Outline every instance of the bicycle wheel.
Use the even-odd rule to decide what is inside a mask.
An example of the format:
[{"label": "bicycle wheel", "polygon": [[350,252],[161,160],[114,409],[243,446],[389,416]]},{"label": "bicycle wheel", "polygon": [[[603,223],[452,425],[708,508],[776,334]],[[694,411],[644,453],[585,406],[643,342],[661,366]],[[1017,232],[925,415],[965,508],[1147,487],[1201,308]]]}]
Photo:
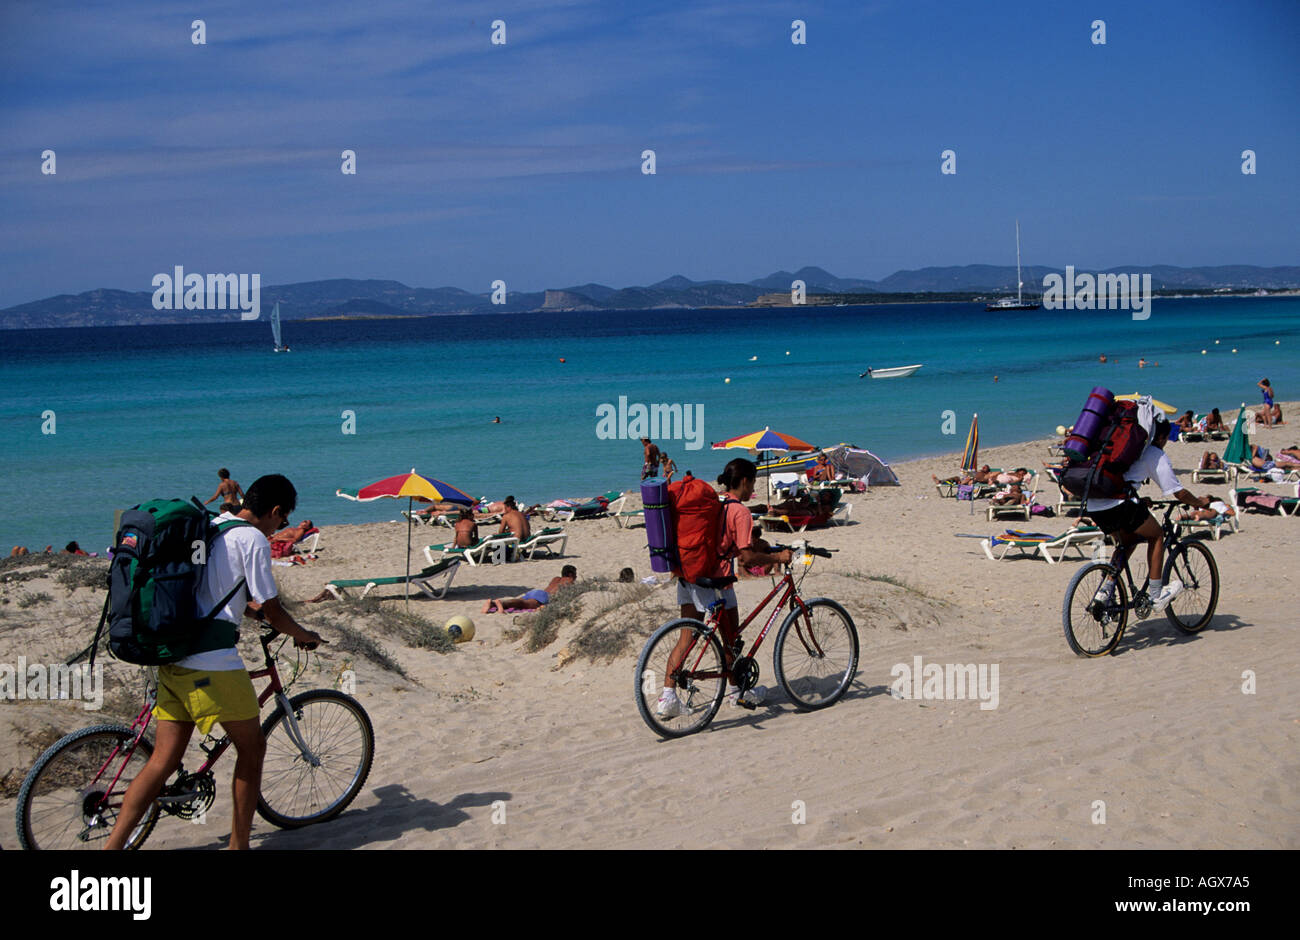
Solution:
[{"label": "bicycle wheel", "polygon": [[1069,646],[1077,655],[1085,657],[1098,657],[1112,652],[1119,642],[1127,622],[1129,603],[1125,585],[1117,574],[1114,580],[1114,590],[1108,602],[1102,603],[1095,599],[1106,578],[1116,573],[1111,565],[1096,563],[1081,568],[1073,577],[1067,589],[1063,606],[1063,629]]},{"label": "bicycle wheel", "polygon": [[1165,609],[1166,616],[1175,627],[1188,634],[1198,633],[1208,625],[1216,609],[1219,589],[1219,574],[1212,554],[1206,546],[1198,542],[1184,542],[1177,546],[1166,561],[1164,579],[1166,585],[1172,578],[1181,581],[1184,588]]},{"label": "bicycle wheel", "polygon": [[[126,725],[100,725],[79,730],[60,739],[40,756],[20,787],[16,813],[18,841],[23,849],[58,850],[101,849],[113,829],[126,789],[144,767],[152,753],[152,744],[144,737],[131,749],[136,733]],[[138,849],[150,834],[158,818],[159,808],[156,802],[151,805],[127,842],[126,849]]]},{"label": "bicycle wheel", "polygon": [[[726,690],[727,678],[722,648],[716,635],[708,635],[704,623],[688,619],[676,619],[662,626],[647,641],[638,659],[635,676],[635,696],[639,713],[651,730],[665,737],[679,737],[699,731],[708,725],[719,709]],[[666,678],[674,681],[678,706],[661,715],[660,699]],[[670,660],[682,660],[672,669],[668,668]],[[673,655],[680,641],[684,649]]]},{"label": "bicycle wheel", "polygon": [[312,757],[306,757],[289,734],[286,714],[279,706],[263,723],[266,747],[257,811],[265,820],[281,828],[296,828],[332,819],[341,813],[358,795],[370,771],[374,754],[374,731],[366,711],[356,700],[336,690],[314,689],[296,695],[289,701],[300,734]]},{"label": "bicycle wheel", "polygon": [[859,652],[859,638],[851,617],[838,603],[824,597],[803,602],[808,612],[796,609],[787,616],[776,637],[774,653],[774,671],[782,687],[799,709],[808,710],[825,708],[837,701],[845,693],[856,674]]}]

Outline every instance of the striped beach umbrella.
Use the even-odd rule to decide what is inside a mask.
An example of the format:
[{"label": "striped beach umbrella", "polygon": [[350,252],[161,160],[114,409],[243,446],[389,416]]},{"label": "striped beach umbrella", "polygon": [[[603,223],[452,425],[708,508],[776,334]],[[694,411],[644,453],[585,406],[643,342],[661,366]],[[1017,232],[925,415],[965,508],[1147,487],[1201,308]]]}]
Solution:
[{"label": "striped beach umbrella", "polygon": [[768,426],[762,430],[734,437],[711,445],[713,449],[721,449],[738,448],[759,451],[815,451],[815,446],[789,435],[771,430]]},{"label": "striped beach umbrella", "polygon": [[358,490],[336,489],[336,496],[354,501],[365,502],[388,498],[408,498],[408,528],[405,597],[409,607],[409,584],[411,549],[411,509],[415,500],[423,502],[447,502],[471,507],[478,501],[461,490],[444,482],[418,474],[413,468],[409,473],[393,476],[362,487]]},{"label": "striped beach umbrella", "polygon": [[[757,452],[770,451],[811,451],[816,449],[814,445],[784,433],[772,431],[768,426],[762,430],[742,435],[712,444],[712,449],[746,449]],[[768,496],[770,498],[770,474],[765,477]]]},{"label": "striped beach umbrella", "polygon": [[978,449],[979,443],[978,414],[974,413],[968,435],[960,469],[968,471],[975,471],[978,467]]}]

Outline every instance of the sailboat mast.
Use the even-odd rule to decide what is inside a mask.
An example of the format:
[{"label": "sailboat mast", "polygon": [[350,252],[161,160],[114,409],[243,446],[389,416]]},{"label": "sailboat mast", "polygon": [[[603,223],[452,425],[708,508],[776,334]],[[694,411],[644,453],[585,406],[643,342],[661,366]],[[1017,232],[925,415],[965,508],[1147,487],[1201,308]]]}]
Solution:
[{"label": "sailboat mast", "polygon": [[1017,302],[1022,304],[1022,298],[1021,293],[1023,284],[1021,276],[1021,263],[1020,254],[1019,231],[1019,224],[1017,218],[1016,223],[1017,259],[1017,275],[1018,287]]}]

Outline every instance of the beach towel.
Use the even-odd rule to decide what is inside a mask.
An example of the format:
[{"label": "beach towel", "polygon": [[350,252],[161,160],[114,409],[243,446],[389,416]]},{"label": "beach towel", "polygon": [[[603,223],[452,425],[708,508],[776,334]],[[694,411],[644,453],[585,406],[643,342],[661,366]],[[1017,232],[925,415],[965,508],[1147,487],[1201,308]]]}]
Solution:
[{"label": "beach towel", "polygon": [[1270,494],[1254,494],[1246,496],[1245,501],[1246,506],[1252,506],[1272,512],[1276,512],[1282,501],[1281,497]]}]

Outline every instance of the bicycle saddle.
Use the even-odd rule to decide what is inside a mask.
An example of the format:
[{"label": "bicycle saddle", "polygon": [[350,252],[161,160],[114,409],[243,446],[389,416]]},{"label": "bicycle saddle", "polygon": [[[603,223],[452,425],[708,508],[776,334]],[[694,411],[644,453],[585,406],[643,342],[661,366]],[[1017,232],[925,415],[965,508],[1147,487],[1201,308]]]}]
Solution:
[{"label": "bicycle saddle", "polygon": [[722,590],[739,580],[734,576],[717,578],[705,577],[698,578],[693,583],[701,587],[718,590]]}]

